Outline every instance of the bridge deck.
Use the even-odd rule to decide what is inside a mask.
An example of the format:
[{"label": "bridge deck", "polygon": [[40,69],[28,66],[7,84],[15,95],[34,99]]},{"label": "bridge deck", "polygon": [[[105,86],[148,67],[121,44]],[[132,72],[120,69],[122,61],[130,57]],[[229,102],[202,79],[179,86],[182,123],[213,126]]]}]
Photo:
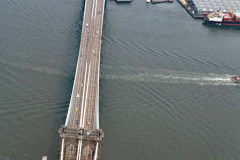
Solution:
[{"label": "bridge deck", "polygon": [[[74,82],[68,114],[65,125],[65,128],[61,128],[59,132],[62,141],[64,141],[60,147],[63,153],[60,153],[60,159],[64,160],[89,159],[98,159],[94,153],[99,144],[94,139],[90,140],[96,146],[91,148],[90,145],[83,145],[83,139],[78,136],[71,135],[71,138],[67,137],[68,136],[68,132],[72,129],[79,131],[82,129],[89,132],[98,129],[96,123],[98,123],[98,117],[96,117],[96,111],[98,105],[99,83],[99,75],[101,43],[102,31],[104,8],[105,0],[85,0],[85,8],[82,28],[82,32],[79,53]],[[99,151],[97,148],[97,155]]]}]

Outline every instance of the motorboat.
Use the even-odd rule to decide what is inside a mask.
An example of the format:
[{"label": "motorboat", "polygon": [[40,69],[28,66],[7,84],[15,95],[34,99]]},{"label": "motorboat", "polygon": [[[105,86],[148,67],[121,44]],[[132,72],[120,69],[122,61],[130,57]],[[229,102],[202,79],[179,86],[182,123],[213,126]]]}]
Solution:
[{"label": "motorboat", "polygon": [[231,77],[231,81],[235,83],[240,83],[240,75],[238,76]]},{"label": "motorboat", "polygon": [[150,0],[146,0],[147,3],[150,3],[152,1]]}]

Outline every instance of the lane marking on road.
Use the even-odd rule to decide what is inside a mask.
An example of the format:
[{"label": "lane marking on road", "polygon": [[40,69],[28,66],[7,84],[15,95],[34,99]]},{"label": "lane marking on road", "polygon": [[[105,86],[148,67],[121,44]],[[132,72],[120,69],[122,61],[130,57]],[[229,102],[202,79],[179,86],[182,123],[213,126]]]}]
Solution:
[{"label": "lane marking on road", "polygon": [[88,76],[87,88],[86,92],[85,105],[84,110],[83,121],[82,128],[84,128],[85,119],[86,111],[87,101],[88,97],[88,93],[89,81],[91,74],[91,63],[90,61],[89,69],[88,73],[89,71]]},{"label": "lane marking on road", "polygon": [[84,100],[86,99],[84,99],[85,93],[86,80],[87,66],[87,61],[86,63],[85,72],[84,83],[83,94],[82,99],[81,110],[81,114],[79,127],[81,128],[82,127],[82,123],[83,111]]}]

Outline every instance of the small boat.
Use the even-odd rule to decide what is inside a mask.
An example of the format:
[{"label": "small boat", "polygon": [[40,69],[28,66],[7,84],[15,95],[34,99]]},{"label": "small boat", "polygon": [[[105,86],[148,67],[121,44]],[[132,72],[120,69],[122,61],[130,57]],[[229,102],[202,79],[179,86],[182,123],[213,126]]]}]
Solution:
[{"label": "small boat", "polygon": [[146,0],[147,3],[150,3],[152,1],[150,0]]},{"label": "small boat", "polygon": [[235,83],[240,83],[240,75],[238,76],[231,77],[231,81]]},{"label": "small boat", "polygon": [[173,0],[151,0],[152,3],[158,3],[171,2],[172,4]]}]

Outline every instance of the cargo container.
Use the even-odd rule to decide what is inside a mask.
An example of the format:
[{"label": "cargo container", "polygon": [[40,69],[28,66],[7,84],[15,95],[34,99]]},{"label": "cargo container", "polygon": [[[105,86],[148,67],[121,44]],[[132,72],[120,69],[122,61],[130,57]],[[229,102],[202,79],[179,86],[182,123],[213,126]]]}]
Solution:
[{"label": "cargo container", "polygon": [[223,21],[228,21],[229,22],[233,20],[233,19],[229,13],[224,13],[223,17]]}]

